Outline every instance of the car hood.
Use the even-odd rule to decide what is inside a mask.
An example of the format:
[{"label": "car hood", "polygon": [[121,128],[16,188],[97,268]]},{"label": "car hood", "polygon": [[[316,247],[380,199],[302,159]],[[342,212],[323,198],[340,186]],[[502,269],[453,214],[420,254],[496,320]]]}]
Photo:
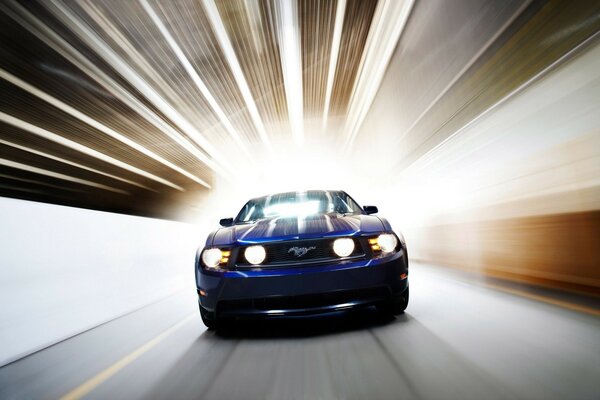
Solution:
[{"label": "car hood", "polygon": [[303,218],[273,218],[260,220],[251,224],[242,224],[220,229],[215,232],[212,245],[216,246],[229,245],[236,243],[259,243],[273,241],[316,238],[321,237],[349,236],[381,232],[386,228],[378,217],[371,215],[355,215],[343,216],[339,214],[328,214],[326,215],[314,215]]}]

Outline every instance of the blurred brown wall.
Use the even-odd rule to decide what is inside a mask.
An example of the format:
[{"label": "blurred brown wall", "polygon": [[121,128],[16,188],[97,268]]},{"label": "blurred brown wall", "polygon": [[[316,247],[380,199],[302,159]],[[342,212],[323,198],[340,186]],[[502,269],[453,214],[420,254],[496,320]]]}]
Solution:
[{"label": "blurred brown wall", "polygon": [[417,258],[422,261],[434,263],[511,280],[520,281],[593,294],[600,295],[600,211],[583,212],[511,218],[506,219],[470,222],[423,227],[415,230],[412,236],[419,239],[419,249]]}]

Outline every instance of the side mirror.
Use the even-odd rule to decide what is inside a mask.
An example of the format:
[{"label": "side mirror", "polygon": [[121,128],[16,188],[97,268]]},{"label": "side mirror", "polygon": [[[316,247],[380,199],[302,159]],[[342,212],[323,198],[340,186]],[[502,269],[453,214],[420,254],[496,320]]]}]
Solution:
[{"label": "side mirror", "polygon": [[219,224],[224,227],[228,227],[233,225],[233,218],[223,218],[225,219],[220,219]]},{"label": "side mirror", "polygon": [[363,209],[366,213],[368,215],[378,213],[378,208],[375,206],[364,206]]}]

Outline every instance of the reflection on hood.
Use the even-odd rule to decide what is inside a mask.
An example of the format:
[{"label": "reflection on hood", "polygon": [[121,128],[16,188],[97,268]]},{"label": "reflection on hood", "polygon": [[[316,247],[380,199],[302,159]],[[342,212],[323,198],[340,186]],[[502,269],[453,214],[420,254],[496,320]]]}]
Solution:
[{"label": "reflection on hood", "polygon": [[370,215],[352,215],[344,216],[340,214],[330,213],[332,214],[317,214],[304,217],[270,218],[262,219],[253,223],[236,225],[221,229],[215,233],[213,244],[217,245],[232,244],[235,242],[248,243],[311,238],[325,236],[347,236],[381,232],[385,228],[378,217]]}]

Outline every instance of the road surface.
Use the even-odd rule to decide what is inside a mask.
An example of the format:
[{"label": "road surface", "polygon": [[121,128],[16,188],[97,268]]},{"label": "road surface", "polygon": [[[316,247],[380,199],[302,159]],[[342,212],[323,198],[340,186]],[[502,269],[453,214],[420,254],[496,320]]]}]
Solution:
[{"label": "road surface", "polygon": [[48,348],[0,369],[0,398],[63,398],[239,399],[559,399],[600,399],[600,317],[466,281],[442,269],[412,263],[411,269],[411,303],[406,313],[393,319],[385,318],[371,309],[325,316],[238,324],[234,330],[218,333],[206,331],[199,318],[193,290],[181,292]]}]

